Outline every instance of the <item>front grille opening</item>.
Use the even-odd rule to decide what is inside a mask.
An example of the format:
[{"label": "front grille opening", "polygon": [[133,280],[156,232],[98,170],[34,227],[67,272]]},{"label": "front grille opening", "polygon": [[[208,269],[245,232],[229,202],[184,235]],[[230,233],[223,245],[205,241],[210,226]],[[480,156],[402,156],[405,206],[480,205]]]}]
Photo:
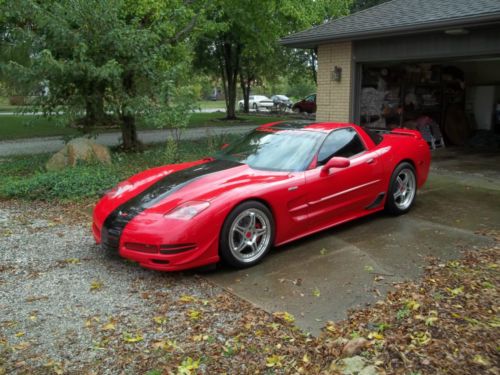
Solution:
[{"label": "front grille opening", "polygon": [[198,246],[194,243],[186,243],[182,244],[164,244],[160,246],[160,253],[163,254],[175,254],[191,250],[193,250]]},{"label": "front grille opening", "polygon": [[152,259],[151,261],[154,263],[159,264],[166,265],[170,263],[168,260],[164,260]]},{"label": "front grille opening", "polygon": [[141,252],[146,253],[157,253],[158,251],[158,247],[154,245],[138,243],[133,243],[127,242],[126,244],[125,242],[125,247],[129,250]]}]

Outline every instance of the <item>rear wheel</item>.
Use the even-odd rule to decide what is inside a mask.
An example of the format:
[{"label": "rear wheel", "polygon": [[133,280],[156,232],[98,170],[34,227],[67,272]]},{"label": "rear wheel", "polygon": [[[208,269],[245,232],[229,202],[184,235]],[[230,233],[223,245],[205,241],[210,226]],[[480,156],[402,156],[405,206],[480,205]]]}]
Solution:
[{"label": "rear wheel", "polygon": [[303,113],[302,112],[302,111],[300,107],[295,107],[294,109],[293,107],[293,112],[297,114]]},{"label": "rear wheel", "polygon": [[256,111],[258,111],[258,106],[255,102],[253,105],[253,109]]},{"label": "rear wheel", "polygon": [[220,237],[219,250],[220,255],[223,261],[232,266],[238,268],[244,268],[252,266],[258,263],[267,253],[271,247],[274,240],[274,221],[271,213],[265,205],[256,201],[250,201],[242,203],[238,206],[229,214],[224,223]]},{"label": "rear wheel", "polygon": [[392,175],[385,209],[392,214],[397,215],[403,214],[409,211],[414,203],[416,198],[417,187],[415,169],[409,162],[403,162],[397,166]]}]

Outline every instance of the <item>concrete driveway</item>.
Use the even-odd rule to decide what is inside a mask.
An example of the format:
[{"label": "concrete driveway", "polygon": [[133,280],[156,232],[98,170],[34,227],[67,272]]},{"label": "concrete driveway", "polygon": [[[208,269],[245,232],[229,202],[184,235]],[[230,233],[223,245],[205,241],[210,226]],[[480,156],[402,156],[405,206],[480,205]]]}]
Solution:
[{"label": "concrete driveway", "polygon": [[499,154],[483,160],[480,155],[461,159],[451,151],[446,150],[436,153],[429,181],[419,193],[416,204],[409,214],[397,218],[380,213],[348,224],[333,228],[286,246],[274,249],[262,263],[250,269],[242,270],[220,269],[207,275],[209,279],[270,312],[287,311],[295,316],[297,325],[306,331],[316,335],[328,320],[339,320],[345,318],[348,309],[358,307],[381,300],[394,282],[416,279],[424,271],[427,256],[436,256],[444,260],[459,257],[462,249],[489,245],[493,240],[476,232],[487,229],[500,229],[500,175],[497,167],[500,163]]}]

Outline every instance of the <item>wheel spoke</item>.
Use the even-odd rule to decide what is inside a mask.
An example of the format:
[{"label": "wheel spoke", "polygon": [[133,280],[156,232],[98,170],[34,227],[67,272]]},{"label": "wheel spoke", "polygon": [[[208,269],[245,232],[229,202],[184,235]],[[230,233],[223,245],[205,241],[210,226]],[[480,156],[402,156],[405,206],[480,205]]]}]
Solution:
[{"label": "wheel spoke", "polygon": [[235,250],[236,252],[241,253],[243,249],[245,249],[247,247],[247,243],[245,239],[242,239],[240,243]]},{"label": "wheel spoke", "polygon": [[267,228],[263,227],[265,228],[262,228],[256,229],[254,233],[255,233],[256,237],[259,237],[267,233]]},{"label": "wheel spoke", "polygon": [[257,245],[256,241],[252,241],[251,245],[250,245],[252,249],[253,252],[256,253],[257,253],[258,249],[258,245]]},{"label": "wheel spoke", "polygon": [[249,216],[250,218],[250,222],[248,226],[249,229],[255,228],[256,220],[255,213],[251,212]]},{"label": "wheel spoke", "polygon": [[395,200],[402,196],[402,194],[400,190],[398,189],[393,195]]},{"label": "wheel spoke", "polygon": [[404,186],[404,183],[402,179],[401,180],[401,176],[398,176],[396,180],[398,184],[398,188],[400,188]]},{"label": "wheel spoke", "polygon": [[244,237],[247,231],[246,228],[243,227],[239,225],[237,225],[234,227],[234,231],[238,233],[242,236]]}]

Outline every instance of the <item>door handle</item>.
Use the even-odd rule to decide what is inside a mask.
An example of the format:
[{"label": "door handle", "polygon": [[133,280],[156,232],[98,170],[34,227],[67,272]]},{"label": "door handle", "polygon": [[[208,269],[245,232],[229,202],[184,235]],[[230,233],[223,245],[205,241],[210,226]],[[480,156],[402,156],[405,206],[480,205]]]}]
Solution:
[{"label": "door handle", "polygon": [[368,164],[372,164],[376,161],[375,160],[374,158],[370,158],[365,162]]}]

